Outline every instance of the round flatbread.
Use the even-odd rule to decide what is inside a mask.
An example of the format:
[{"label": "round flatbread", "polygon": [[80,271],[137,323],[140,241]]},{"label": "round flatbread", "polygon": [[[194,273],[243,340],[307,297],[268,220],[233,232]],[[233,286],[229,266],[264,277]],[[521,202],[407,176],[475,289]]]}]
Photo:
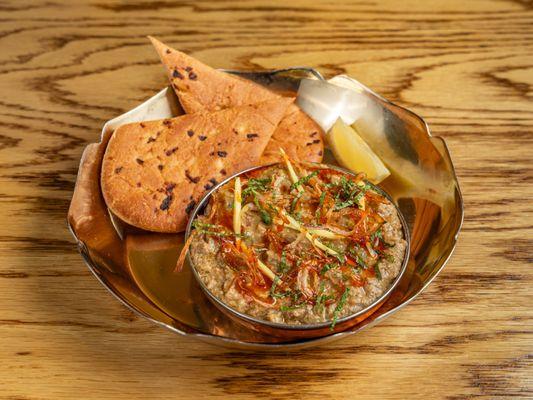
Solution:
[{"label": "round flatbread", "polygon": [[281,98],[270,101],[212,112],[184,115],[176,118],[127,124],[117,128],[109,142],[103,160],[101,175],[102,192],[107,205],[113,213],[127,223],[146,230],[160,232],[179,232],[185,229],[189,214],[203,194],[219,182],[237,171],[256,165],[287,107],[292,103],[292,99]]}]

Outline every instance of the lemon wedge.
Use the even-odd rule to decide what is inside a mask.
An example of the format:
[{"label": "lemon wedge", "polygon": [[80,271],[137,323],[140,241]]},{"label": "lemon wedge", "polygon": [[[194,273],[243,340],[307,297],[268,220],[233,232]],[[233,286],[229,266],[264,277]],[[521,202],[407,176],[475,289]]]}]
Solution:
[{"label": "lemon wedge", "polygon": [[363,140],[353,128],[347,125],[339,118],[335,123],[327,134],[328,143],[336,159],[340,165],[354,172],[364,172],[368,180],[375,184],[379,183],[389,176],[390,172],[380,159]]}]

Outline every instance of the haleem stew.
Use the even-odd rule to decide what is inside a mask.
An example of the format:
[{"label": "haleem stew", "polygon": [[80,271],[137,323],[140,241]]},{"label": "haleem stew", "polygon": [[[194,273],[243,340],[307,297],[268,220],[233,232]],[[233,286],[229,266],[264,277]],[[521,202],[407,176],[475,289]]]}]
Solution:
[{"label": "haleem stew", "polygon": [[392,284],[400,272],[406,249],[403,229],[395,206],[360,174],[356,176],[319,164],[291,162],[285,155],[285,162],[253,170],[232,179],[213,193],[203,215],[199,215],[193,222],[193,230],[178,264],[182,264],[187,249],[193,265],[205,286],[214,296],[236,311],[264,321],[294,325],[305,325],[329,322],[333,328],[338,319],[353,314],[375,302]]}]

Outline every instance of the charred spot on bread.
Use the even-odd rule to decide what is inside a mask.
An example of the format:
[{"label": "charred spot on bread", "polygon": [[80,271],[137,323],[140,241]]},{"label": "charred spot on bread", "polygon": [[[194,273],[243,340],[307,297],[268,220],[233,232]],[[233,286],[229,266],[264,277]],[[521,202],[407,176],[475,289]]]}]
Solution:
[{"label": "charred spot on bread", "polygon": [[144,164],[144,160],[140,159],[141,158],[136,158],[136,162],[140,165],[143,165]]},{"label": "charred spot on bread", "polygon": [[218,182],[214,178],[210,178],[212,179],[209,179],[209,183],[205,184],[204,187],[205,190],[209,190],[213,188]]},{"label": "charred spot on bread", "polygon": [[173,199],[173,195],[171,194],[170,194],[166,196],[161,203],[159,208],[164,211],[168,209]]},{"label": "charred spot on bread", "polygon": [[182,74],[176,69],[174,69],[172,73],[172,77],[175,78],[182,79],[184,78]]},{"label": "charred spot on bread", "polygon": [[165,152],[166,156],[170,156],[171,155],[176,151],[178,150],[178,146],[175,147],[170,149],[169,149]]},{"label": "charred spot on bread", "polygon": [[188,204],[185,209],[186,213],[189,214],[194,208],[196,204],[196,202],[195,200],[191,200]]},{"label": "charred spot on bread", "polygon": [[201,135],[199,135],[198,138],[200,141],[203,141],[207,139],[207,136]]},{"label": "charred spot on bread", "polygon": [[198,183],[200,181],[200,177],[194,177],[191,175],[189,170],[185,170],[185,175],[188,180],[192,183]]},{"label": "charred spot on bread", "polygon": [[192,130],[188,130],[187,133],[188,136],[191,137],[194,135],[194,131]]},{"label": "charred spot on bread", "polygon": [[225,151],[217,151],[217,155],[220,157],[225,158],[227,156],[227,152]]},{"label": "charred spot on bread", "polygon": [[170,194],[174,189],[176,187],[176,183],[170,182],[171,183],[167,183],[165,187],[165,191]]},{"label": "charred spot on bread", "polygon": [[116,173],[114,174],[119,174],[123,169],[123,167],[121,166],[116,168],[115,168],[114,172]]}]

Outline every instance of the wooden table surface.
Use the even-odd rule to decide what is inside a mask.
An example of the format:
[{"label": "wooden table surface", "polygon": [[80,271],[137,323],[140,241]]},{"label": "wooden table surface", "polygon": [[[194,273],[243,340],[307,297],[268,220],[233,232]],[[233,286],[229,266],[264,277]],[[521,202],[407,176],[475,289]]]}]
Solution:
[{"label": "wooden table surface", "polygon": [[[198,396],[236,398],[372,398],[533,398],[533,164],[533,14],[531,1],[445,1],[255,1],[111,2],[100,0],[89,1],[0,1],[0,399],[194,398]],[[139,104],[167,84],[162,67],[146,37],[149,33],[217,67],[250,69],[308,65],[328,74],[348,73],[386,97],[424,116],[435,134],[446,138],[456,166],[465,199],[466,218],[457,249],[443,272],[417,300],[379,326],[332,345],[285,354],[252,354],[225,350],[174,335],[135,316],[112,298],[87,270],[66,227],[65,218],[83,148],[97,139],[103,122]]]}]

